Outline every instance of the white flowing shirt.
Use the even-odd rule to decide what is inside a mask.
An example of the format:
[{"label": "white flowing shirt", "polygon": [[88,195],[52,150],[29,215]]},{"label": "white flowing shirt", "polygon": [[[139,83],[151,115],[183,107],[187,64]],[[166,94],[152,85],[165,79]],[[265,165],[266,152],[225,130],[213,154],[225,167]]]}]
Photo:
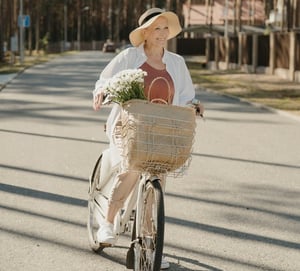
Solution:
[{"label": "white flowing shirt", "polygon": [[[166,67],[167,72],[170,74],[174,84],[174,90],[173,105],[184,106],[195,97],[195,89],[189,72],[182,56],[168,51],[169,50],[164,49],[164,54],[162,60]],[[99,79],[96,83],[93,93],[94,96],[101,93],[103,86],[107,80],[111,79],[114,75],[123,70],[130,69],[137,69],[141,67],[143,63],[147,61],[147,57],[144,50],[144,44],[142,44],[138,47],[130,47],[116,55],[104,69],[101,73]],[[113,141],[113,133],[115,125],[118,120],[120,112],[120,105],[115,104],[107,120],[106,131],[108,137],[110,141],[110,147],[115,148]]]}]

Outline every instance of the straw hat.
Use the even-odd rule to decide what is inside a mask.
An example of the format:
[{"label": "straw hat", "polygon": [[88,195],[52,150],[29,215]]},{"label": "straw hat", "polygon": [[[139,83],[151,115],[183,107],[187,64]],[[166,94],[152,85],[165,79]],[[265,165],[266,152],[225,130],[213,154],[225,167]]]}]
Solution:
[{"label": "straw hat", "polygon": [[157,18],[161,17],[165,17],[168,21],[169,34],[168,39],[170,39],[174,37],[180,33],[182,29],[179,22],[178,16],[174,13],[169,11],[167,12],[159,8],[153,8],[149,9],[141,15],[138,21],[139,27],[135,29],[129,34],[129,38],[132,45],[136,47],[140,45],[140,44],[144,42],[143,29],[144,29],[150,26]]}]

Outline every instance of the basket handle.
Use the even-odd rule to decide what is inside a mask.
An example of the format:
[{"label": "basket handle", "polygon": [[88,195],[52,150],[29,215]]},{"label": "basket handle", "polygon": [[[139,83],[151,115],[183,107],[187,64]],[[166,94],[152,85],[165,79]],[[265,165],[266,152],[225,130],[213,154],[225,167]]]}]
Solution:
[{"label": "basket handle", "polygon": [[[170,85],[166,78],[164,77],[156,77],[151,83],[149,87],[148,93],[148,97],[147,97],[148,99],[151,103],[156,102],[158,101],[163,103],[166,104],[170,104],[171,102],[171,92]],[[158,80],[161,79],[165,81],[168,87],[168,99],[167,101],[161,98],[157,98],[150,100],[151,93],[151,89],[154,83]]]}]

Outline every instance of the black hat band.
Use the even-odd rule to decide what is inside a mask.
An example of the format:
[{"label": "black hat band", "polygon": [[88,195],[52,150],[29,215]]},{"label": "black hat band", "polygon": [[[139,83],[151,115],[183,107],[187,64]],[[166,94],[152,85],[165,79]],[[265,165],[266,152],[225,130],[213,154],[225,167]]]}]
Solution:
[{"label": "black hat band", "polygon": [[149,20],[153,17],[158,15],[162,13],[160,12],[157,12],[153,13],[144,18],[144,19],[141,24],[140,26],[147,22]]}]

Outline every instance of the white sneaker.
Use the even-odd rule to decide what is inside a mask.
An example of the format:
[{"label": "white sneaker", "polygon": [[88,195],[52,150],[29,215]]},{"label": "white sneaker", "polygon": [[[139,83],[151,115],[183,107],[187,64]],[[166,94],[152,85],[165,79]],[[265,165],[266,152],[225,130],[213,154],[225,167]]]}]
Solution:
[{"label": "white sneaker", "polygon": [[168,269],[170,266],[169,262],[164,258],[166,257],[162,257],[161,266],[160,270],[161,268],[161,270]]},{"label": "white sneaker", "polygon": [[97,238],[99,243],[110,246],[115,244],[116,240],[116,238],[113,230],[114,226],[114,225],[108,222],[104,222],[106,223],[101,224],[99,229],[97,233]]}]

